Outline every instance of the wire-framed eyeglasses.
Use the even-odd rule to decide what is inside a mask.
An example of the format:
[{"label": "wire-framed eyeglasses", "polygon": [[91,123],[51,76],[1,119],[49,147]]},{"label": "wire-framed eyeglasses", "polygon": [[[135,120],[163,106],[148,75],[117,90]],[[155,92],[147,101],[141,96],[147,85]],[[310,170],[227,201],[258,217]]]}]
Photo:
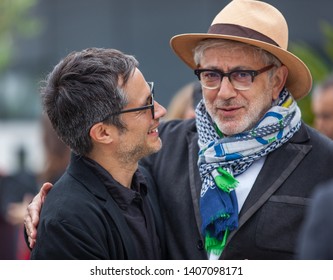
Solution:
[{"label": "wire-framed eyeglasses", "polygon": [[248,90],[251,86],[256,76],[269,70],[276,65],[272,64],[262,68],[258,70],[236,70],[225,73],[219,70],[215,69],[194,69],[194,73],[198,78],[202,86],[207,89],[211,89],[211,90],[220,88],[222,81],[223,77],[228,77],[230,82],[236,90]]}]

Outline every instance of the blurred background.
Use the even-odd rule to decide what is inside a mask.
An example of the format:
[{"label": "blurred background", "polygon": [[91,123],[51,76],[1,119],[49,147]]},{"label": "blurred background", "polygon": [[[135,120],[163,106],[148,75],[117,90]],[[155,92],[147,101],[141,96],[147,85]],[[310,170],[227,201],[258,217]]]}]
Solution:
[{"label": "blurred background", "polygon": [[[42,140],[41,113],[38,88],[39,83],[60,59],[72,51],[90,47],[116,48],[133,55],[140,61],[140,67],[147,80],[156,81],[156,97],[161,104],[167,107],[175,92],[184,85],[194,80],[194,74],[173,53],[169,46],[169,40],[173,35],[190,32],[206,32],[214,16],[230,1],[216,0],[173,0],[165,1],[143,0],[0,0],[0,173],[9,174],[25,167],[34,172],[39,172],[45,164]],[[314,77],[315,82],[322,80],[332,69],[333,46],[332,17],[333,2],[329,0],[304,0],[282,1],[265,1],[272,4],[283,13],[289,24],[290,49],[307,63]],[[305,121],[311,124],[312,118],[309,99],[305,98],[300,103]]]},{"label": "blurred background", "polygon": [[[23,217],[28,204],[43,182],[55,182],[65,169],[69,159],[69,150],[55,135],[48,120],[42,116],[39,95],[39,84],[59,61],[71,51],[92,47],[115,48],[136,56],[140,63],[140,68],[148,81],[154,81],[156,86],[156,98],[164,107],[174,104],[186,103],[193,114],[193,107],[199,100],[201,93],[192,71],[175,56],[169,46],[169,41],[172,36],[182,33],[206,32],[216,14],[231,1],[227,0],[170,0],[166,1],[146,0],[0,0],[0,259],[29,259],[29,252],[23,238]],[[289,25],[289,49],[302,59],[309,67],[314,79],[315,84],[323,80],[332,71],[333,59],[333,20],[332,16],[333,4],[332,0],[302,0],[284,1],[273,0],[265,2],[273,4],[283,13]],[[305,122],[312,125],[311,94],[299,102]],[[175,113],[170,110],[169,118],[176,117]],[[178,108],[178,118],[183,118],[179,111],[185,108]]]}]

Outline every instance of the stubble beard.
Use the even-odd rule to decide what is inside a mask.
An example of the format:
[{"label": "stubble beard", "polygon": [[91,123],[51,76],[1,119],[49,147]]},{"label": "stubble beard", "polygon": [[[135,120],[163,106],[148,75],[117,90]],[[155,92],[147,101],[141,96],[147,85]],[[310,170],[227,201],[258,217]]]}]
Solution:
[{"label": "stubble beard", "polygon": [[161,139],[159,138],[158,143],[159,141],[158,145],[156,142],[154,146],[143,145],[141,144],[134,144],[136,145],[129,144],[123,145],[121,150],[118,151],[118,155],[121,161],[125,164],[137,163],[138,162],[144,157],[148,156],[159,151],[161,149],[162,145]]},{"label": "stubble beard", "polygon": [[[232,105],[242,105],[249,109],[247,111],[241,118],[228,118],[222,119],[218,114],[218,110],[214,109],[220,107],[224,102],[223,106],[228,105],[227,103],[231,103],[231,101],[219,101],[211,105],[206,106],[208,114],[212,117],[212,119],[215,123],[219,129],[225,136],[229,136],[245,132],[250,130],[256,126],[256,125],[264,115],[272,106],[272,90],[266,90],[264,96],[268,96],[264,100],[263,98],[254,104],[250,107],[245,101],[241,104],[237,104],[233,103]],[[216,103],[219,102],[220,104]]]}]

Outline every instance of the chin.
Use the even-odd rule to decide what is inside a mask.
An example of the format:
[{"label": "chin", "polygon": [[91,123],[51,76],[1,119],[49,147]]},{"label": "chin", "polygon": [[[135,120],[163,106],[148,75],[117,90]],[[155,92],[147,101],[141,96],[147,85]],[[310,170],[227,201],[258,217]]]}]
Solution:
[{"label": "chin", "polygon": [[249,128],[250,127],[242,123],[236,121],[232,121],[234,122],[231,122],[226,125],[226,123],[216,122],[216,123],[218,127],[224,135],[229,136],[241,133],[248,130]]},{"label": "chin", "polygon": [[151,149],[151,154],[155,153],[161,150],[162,146],[161,142],[160,144],[155,147]]},{"label": "chin", "polygon": [[159,144],[154,143],[156,144],[155,145],[147,147],[146,151],[145,156],[149,156],[150,155],[159,152],[162,147],[161,141]]}]

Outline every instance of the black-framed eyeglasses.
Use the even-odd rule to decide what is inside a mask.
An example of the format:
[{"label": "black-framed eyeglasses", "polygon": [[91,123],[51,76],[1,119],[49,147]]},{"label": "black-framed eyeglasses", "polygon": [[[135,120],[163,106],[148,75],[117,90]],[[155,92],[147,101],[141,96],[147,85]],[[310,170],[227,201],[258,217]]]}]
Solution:
[{"label": "black-framed eyeglasses", "polygon": [[272,64],[258,70],[236,70],[225,73],[219,70],[215,69],[194,69],[194,73],[198,78],[202,86],[207,89],[211,89],[211,90],[220,88],[222,81],[223,77],[227,77],[235,89],[240,90],[248,90],[251,86],[256,76],[269,70],[276,65]]},{"label": "black-framed eyeglasses", "polygon": [[152,117],[154,120],[154,82],[147,82],[150,88],[151,94],[147,100],[147,102],[148,104],[144,106],[133,108],[123,110],[109,114],[104,120],[111,116],[126,113],[138,111],[150,109],[151,111]]}]

